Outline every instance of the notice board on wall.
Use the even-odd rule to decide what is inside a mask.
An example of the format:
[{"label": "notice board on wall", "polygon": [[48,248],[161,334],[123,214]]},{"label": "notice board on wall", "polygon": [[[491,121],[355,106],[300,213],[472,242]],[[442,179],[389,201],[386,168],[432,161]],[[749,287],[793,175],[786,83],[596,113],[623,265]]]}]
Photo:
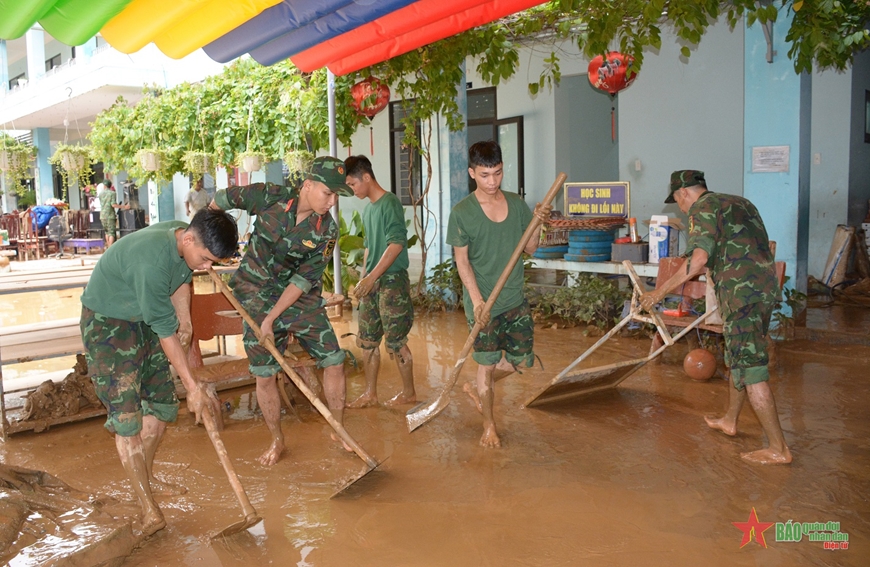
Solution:
[{"label": "notice board on wall", "polygon": [[564,213],[567,218],[612,217],[628,217],[630,213],[630,182],[566,182],[564,186]]}]

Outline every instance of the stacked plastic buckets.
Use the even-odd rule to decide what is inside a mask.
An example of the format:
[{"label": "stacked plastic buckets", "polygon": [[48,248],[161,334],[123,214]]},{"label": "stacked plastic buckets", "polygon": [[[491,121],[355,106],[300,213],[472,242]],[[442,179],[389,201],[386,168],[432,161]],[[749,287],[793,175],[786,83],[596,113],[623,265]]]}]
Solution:
[{"label": "stacked plastic buckets", "polygon": [[613,230],[573,230],[568,233],[568,249],[564,256],[564,260],[578,262],[594,262],[607,261],[611,260],[612,246],[614,239],[614,234]]}]

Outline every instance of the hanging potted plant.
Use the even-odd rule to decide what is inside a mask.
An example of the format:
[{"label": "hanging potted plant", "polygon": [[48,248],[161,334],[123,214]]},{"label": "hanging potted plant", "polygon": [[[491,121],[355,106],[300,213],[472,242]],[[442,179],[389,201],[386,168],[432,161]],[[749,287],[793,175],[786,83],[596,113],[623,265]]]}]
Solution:
[{"label": "hanging potted plant", "polygon": [[184,171],[191,174],[196,178],[200,178],[207,173],[214,176],[216,171],[216,161],[213,155],[210,153],[199,151],[188,151],[183,154],[182,159],[184,167]]},{"label": "hanging potted plant", "polygon": [[6,178],[7,186],[20,196],[28,190],[21,181],[30,177],[30,163],[35,156],[35,147],[30,144],[22,143],[6,135],[1,135],[0,140],[0,170]]},{"label": "hanging potted plant", "polygon": [[137,151],[136,156],[136,161],[145,172],[155,172],[160,171],[162,164],[163,156],[161,151],[153,148],[144,148]]},{"label": "hanging potted plant", "polygon": [[56,165],[63,181],[63,198],[66,199],[68,188],[71,181],[75,181],[80,188],[88,185],[93,174],[92,167],[91,147],[62,143],[57,145],[54,154],[48,159],[49,163]]},{"label": "hanging potted plant", "polygon": [[290,150],[284,154],[284,162],[287,166],[291,175],[298,173],[303,173],[309,171],[314,159],[314,155],[312,152],[305,150]]},{"label": "hanging potted plant", "polygon": [[248,173],[259,171],[266,162],[266,156],[264,152],[246,151],[238,154],[235,161],[236,165],[244,171]]}]

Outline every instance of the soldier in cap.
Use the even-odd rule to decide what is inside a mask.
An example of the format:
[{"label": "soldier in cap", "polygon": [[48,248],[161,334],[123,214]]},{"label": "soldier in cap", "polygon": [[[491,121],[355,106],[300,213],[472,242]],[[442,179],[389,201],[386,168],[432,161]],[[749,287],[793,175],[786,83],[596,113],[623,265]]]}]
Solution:
[{"label": "soldier in cap", "polygon": [[762,464],[786,464],[791,462],[792,456],[785,442],[772,392],[768,383],[769,376],[766,337],[772,312],[778,299],[779,287],[776,280],[773,256],[764,224],[755,206],[743,197],[709,192],[702,170],[680,170],[672,173],[667,203],[676,203],[683,212],[689,215],[688,259],[662,287],[641,297],[641,306],[648,310],[663,299],[666,294],[710,268],[722,317],[725,343],[725,360],[730,369],[732,386],[729,390],[729,407],[722,418],[705,417],[708,426],[731,436],[736,434],[738,417],[747,397],[761,424],[769,442],[768,447],[740,455],[747,461]]},{"label": "soldier in cap", "polygon": [[[258,217],[245,256],[230,282],[234,294],[261,328],[263,337],[272,336],[279,351],[285,350],[291,333],[323,369],[324,385],[327,404],[335,419],[342,423],[345,398],[344,350],[340,348],[334,331],[328,319],[321,293],[321,276],[331,258],[339,232],[329,211],[340,196],[354,196],[345,182],[345,163],[334,157],[318,157],[304,176],[304,180],[295,187],[259,183],[217,191],[210,208],[242,209]],[[251,374],[257,379],[257,399],[272,437],[271,444],[258,460],[264,465],[273,465],[279,460],[284,449],[284,439],[280,424],[280,400],[276,379],[281,365],[259,342],[246,324],[243,340]]]}]

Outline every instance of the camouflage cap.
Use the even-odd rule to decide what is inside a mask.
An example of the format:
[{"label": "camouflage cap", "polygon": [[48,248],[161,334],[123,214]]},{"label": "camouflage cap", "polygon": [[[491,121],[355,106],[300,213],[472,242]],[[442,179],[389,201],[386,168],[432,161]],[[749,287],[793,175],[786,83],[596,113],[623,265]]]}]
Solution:
[{"label": "camouflage cap", "polygon": [[674,192],[683,187],[692,187],[698,185],[706,185],[703,171],[691,170],[680,170],[672,172],[671,176],[669,194],[664,203],[675,203]]},{"label": "camouflage cap", "polygon": [[353,192],[346,183],[346,169],[343,161],[337,158],[329,156],[315,158],[304,179],[309,179],[323,183],[331,190],[341,196],[350,197],[354,195]]}]

